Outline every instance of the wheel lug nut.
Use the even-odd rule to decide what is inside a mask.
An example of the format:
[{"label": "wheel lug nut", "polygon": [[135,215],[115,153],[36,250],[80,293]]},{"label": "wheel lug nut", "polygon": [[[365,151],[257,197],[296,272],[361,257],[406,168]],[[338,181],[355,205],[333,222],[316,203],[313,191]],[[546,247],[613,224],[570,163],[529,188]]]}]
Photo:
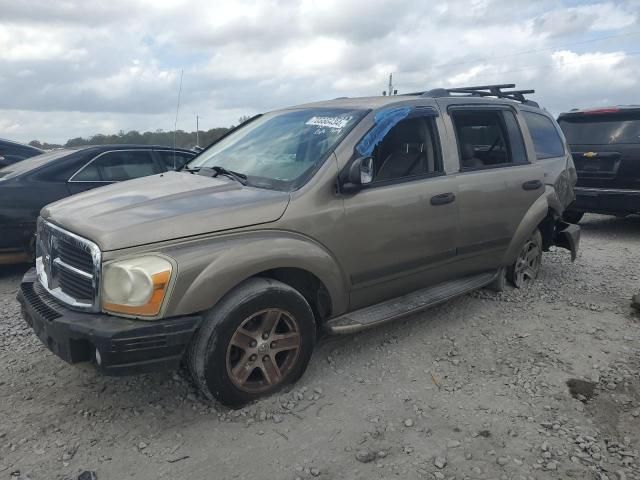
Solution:
[{"label": "wheel lug nut", "polygon": [[258,356],[254,354],[250,356],[249,359],[251,361],[255,361],[257,357]]},{"label": "wheel lug nut", "polygon": [[262,360],[265,361],[266,361],[270,358],[266,355],[265,355]]},{"label": "wheel lug nut", "polygon": [[250,342],[250,346],[253,348],[255,348],[257,346],[257,342],[254,340]]},{"label": "wheel lug nut", "polygon": [[269,336],[268,332],[264,332],[262,335],[262,338],[266,340]]},{"label": "wheel lug nut", "polygon": [[270,347],[270,348],[274,349],[272,348],[276,348],[276,344],[277,346],[276,342],[271,342]]}]

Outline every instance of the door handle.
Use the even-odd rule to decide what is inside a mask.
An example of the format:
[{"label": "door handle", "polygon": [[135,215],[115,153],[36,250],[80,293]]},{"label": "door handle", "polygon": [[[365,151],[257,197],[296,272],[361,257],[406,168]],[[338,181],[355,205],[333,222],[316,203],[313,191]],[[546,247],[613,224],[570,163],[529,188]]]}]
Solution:
[{"label": "door handle", "polygon": [[451,192],[447,193],[446,193],[433,196],[430,201],[431,205],[437,206],[442,205],[448,204],[454,202],[455,198],[455,194]]},{"label": "door handle", "polygon": [[532,181],[527,181],[522,184],[522,188],[525,190],[536,190],[542,187],[543,183],[539,180],[530,180]]}]

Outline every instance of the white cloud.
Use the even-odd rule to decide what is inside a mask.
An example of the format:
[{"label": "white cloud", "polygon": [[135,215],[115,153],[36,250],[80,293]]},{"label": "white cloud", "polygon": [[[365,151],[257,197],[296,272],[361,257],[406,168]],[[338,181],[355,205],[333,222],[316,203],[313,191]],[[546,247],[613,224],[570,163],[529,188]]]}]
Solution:
[{"label": "white cloud", "polygon": [[422,1],[360,0],[239,0],[231,2],[172,0],[108,0],[52,2],[48,0],[0,1],[0,135],[23,140],[63,141],[69,138],[132,129],[145,130],[172,129],[180,70],[185,69],[180,128],[193,129],[191,118],[197,113],[203,117],[203,128],[233,124],[241,116],[292,104],[347,95],[378,95],[385,88],[390,71],[401,93],[436,87],[475,83],[513,82],[538,91],[536,99],[553,111],[591,104],[637,102],[639,57],[634,55],[640,34],[640,0],[588,2],[576,6],[573,0],[540,0],[534,3],[502,0],[452,0],[435,4]]}]

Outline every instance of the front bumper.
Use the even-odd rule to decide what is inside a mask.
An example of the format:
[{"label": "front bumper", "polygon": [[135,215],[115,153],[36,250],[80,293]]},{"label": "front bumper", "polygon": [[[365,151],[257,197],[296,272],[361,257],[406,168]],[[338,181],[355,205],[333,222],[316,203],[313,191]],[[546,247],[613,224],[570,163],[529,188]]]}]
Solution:
[{"label": "front bumper", "polygon": [[570,210],[575,211],[618,215],[623,213],[623,215],[640,212],[640,190],[624,189],[611,189],[599,188],[575,187],[576,198],[575,202],[570,206]]},{"label": "front bumper", "polygon": [[44,344],[54,353],[68,363],[93,362],[101,373],[118,376],[156,371],[176,369],[179,365],[187,346],[202,319],[198,314],[161,320],[147,321],[129,319],[102,314],[76,312],[61,305],[40,286],[36,278],[35,269],[31,269],[24,276],[17,297],[22,306],[23,317]]}]

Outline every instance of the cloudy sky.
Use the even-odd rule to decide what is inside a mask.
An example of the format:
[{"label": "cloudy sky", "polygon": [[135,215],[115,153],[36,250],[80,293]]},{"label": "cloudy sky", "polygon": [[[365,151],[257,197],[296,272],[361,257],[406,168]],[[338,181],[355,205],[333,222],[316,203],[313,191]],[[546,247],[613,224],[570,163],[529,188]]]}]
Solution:
[{"label": "cloudy sky", "polygon": [[195,131],[195,114],[201,115],[201,129],[232,125],[241,116],[298,103],[342,96],[380,95],[392,71],[399,93],[438,87],[507,82],[538,91],[534,98],[555,113],[571,108],[621,103],[640,103],[640,0],[604,1],[554,0],[462,0],[440,1],[416,0],[298,0],[211,1],[207,0],[0,0],[0,138],[62,142],[73,137],[127,130],[173,130],[180,73],[184,69],[182,100],[178,128]]}]

